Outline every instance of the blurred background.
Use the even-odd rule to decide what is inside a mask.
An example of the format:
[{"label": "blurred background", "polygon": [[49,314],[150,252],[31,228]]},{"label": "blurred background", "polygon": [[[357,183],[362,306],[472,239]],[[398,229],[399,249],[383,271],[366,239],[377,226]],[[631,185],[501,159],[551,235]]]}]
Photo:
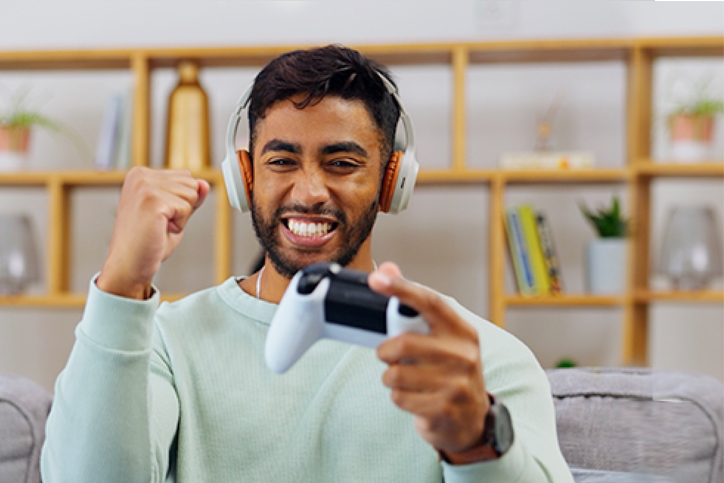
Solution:
[{"label": "blurred background", "polygon": [[[392,43],[430,43],[456,41],[621,38],[724,35],[724,4],[717,2],[418,0],[199,1],[185,0],[63,1],[3,0],[0,18],[0,50],[108,49],[138,47],[199,47],[345,44],[351,46]],[[533,149],[539,117],[559,98],[550,140],[554,148],[593,152],[599,168],[622,168],[626,162],[626,65],[620,62],[471,65],[467,79],[469,165],[494,170],[500,153]],[[488,279],[489,189],[484,185],[418,186],[409,209],[398,216],[380,215],[374,234],[374,259],[398,261],[407,277],[454,297],[484,318],[488,313]],[[130,92],[133,76],[126,70],[0,71],[0,109],[21,89],[29,87],[29,95],[47,116],[70,128],[89,152],[84,154],[69,138],[42,131],[35,135],[28,160],[28,170],[94,169],[93,157],[109,98]],[[553,367],[564,357],[584,366],[620,364],[622,308],[509,308],[506,314],[507,328],[531,347],[544,367]],[[18,373],[35,380],[49,390],[68,357],[82,309],[23,307],[0,304],[0,372]],[[662,302],[651,305],[649,345],[650,366],[703,372],[724,380],[724,308],[720,302],[699,304]],[[584,291],[584,249],[595,235],[578,209],[579,200],[596,207],[619,195],[626,211],[626,185],[517,186],[506,190],[506,204],[529,203],[547,214],[553,231],[566,292]],[[448,66],[396,66],[393,70],[406,108],[414,123],[421,168],[444,168],[450,164],[452,76]],[[70,201],[72,209],[70,290],[83,294],[93,274],[100,270],[110,237],[120,188],[92,187],[73,190]],[[666,136],[665,114],[677,103],[678,89],[710,77],[710,87],[721,99],[724,77],[721,58],[669,59],[654,64],[652,158],[667,158],[671,155]],[[190,292],[213,284],[213,255],[209,235],[213,228],[214,195],[192,220],[184,242],[163,267],[155,282],[166,293]],[[668,214],[675,205],[711,206],[719,238],[724,214],[724,183],[718,178],[693,180],[663,179],[652,184],[651,265],[656,268]],[[208,96],[212,166],[218,167],[224,156],[224,129],[237,100],[256,74],[256,68],[205,68],[198,78]],[[44,188],[0,186],[0,214],[27,212],[35,230],[41,266],[47,253],[48,198]],[[166,112],[169,96],[178,79],[174,68],[155,69],[151,78],[151,165],[163,167]],[[259,252],[248,215],[234,214],[234,274],[248,274]],[[712,159],[724,160],[724,126],[719,115],[712,146]],[[47,289],[42,278],[28,288],[30,294],[41,294]],[[666,286],[666,277],[652,272],[650,286]],[[508,260],[507,293],[517,291]],[[722,291],[721,277],[711,280],[711,289]]]}]

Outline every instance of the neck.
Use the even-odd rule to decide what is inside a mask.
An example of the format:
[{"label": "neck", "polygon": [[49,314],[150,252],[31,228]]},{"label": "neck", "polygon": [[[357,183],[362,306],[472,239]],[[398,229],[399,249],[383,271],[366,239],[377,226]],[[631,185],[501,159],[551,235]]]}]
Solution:
[{"label": "neck", "polygon": [[[260,271],[253,275],[239,282],[240,288],[250,295],[272,303],[279,303],[291,280],[278,273],[271,261],[266,257],[264,265]],[[361,271],[370,272],[375,269],[375,265],[367,250],[366,256],[360,257],[361,253],[346,267],[348,268]]]}]

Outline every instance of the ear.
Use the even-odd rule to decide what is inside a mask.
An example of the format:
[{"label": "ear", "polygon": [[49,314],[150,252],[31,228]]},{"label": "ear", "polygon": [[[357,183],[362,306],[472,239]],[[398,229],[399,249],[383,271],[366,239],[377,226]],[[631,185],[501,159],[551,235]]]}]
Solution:
[{"label": "ear", "polygon": [[379,212],[388,212],[391,204],[394,193],[399,170],[403,156],[403,151],[394,151],[392,154],[390,159],[387,164],[382,180],[382,184],[380,192],[379,207]]},{"label": "ear", "polygon": [[238,150],[237,153],[243,186],[248,205],[251,208],[251,200],[253,181],[253,171],[249,153],[247,150]]}]

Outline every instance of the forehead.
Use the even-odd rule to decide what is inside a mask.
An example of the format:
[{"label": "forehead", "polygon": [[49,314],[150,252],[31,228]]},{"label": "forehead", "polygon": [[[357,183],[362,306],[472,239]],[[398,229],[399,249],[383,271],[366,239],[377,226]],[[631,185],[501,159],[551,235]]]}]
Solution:
[{"label": "forehead", "polygon": [[[293,104],[301,100],[306,96],[297,96],[274,103],[268,110],[264,118],[259,120],[255,128],[257,141],[277,138],[306,144],[330,142],[337,142],[341,140],[352,140],[371,148],[381,143],[381,133],[363,102],[355,99],[350,100],[335,96],[327,96],[317,103],[313,103],[301,109]],[[258,142],[256,146],[263,144]]]}]

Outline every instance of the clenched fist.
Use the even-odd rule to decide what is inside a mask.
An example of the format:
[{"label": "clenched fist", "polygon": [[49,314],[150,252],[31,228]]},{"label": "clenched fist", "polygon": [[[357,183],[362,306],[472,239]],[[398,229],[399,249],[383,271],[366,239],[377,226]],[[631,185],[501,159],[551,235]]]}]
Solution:
[{"label": "clenched fist", "polygon": [[169,257],[180,241],[189,218],[204,201],[210,190],[208,182],[193,177],[190,172],[179,170],[159,170],[137,167],[130,170],[124,181],[110,245],[101,273],[96,282],[98,287],[106,292],[130,298],[143,299],[150,295],[152,279],[165,259]]}]

